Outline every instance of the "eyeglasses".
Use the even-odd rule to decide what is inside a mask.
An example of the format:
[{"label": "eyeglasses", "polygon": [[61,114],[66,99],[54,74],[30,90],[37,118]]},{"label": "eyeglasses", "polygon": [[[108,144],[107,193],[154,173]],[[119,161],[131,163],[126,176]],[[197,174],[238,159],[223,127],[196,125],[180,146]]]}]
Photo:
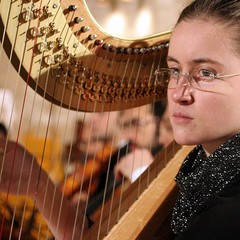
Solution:
[{"label": "eyeglasses", "polygon": [[[155,71],[156,80],[155,78],[155,80],[157,84],[163,85],[167,85],[169,89],[174,89],[180,86],[185,86],[187,85],[197,89],[206,90],[210,90],[213,88],[215,81],[214,82],[215,79],[224,80],[222,79],[238,76],[240,75],[240,73],[224,75],[216,74],[206,69],[201,69],[192,73],[187,72],[185,75],[181,74],[180,73],[178,69],[172,68],[160,68]],[[181,77],[185,77],[187,78],[187,82],[185,82],[181,85],[179,85],[180,81],[179,81]]]},{"label": "eyeglasses", "polygon": [[122,123],[123,128],[131,128],[144,127],[152,122],[152,120],[138,119],[130,119],[132,120]]},{"label": "eyeglasses", "polygon": [[121,123],[120,124],[124,129],[133,128],[145,127],[150,124],[152,123],[156,123],[159,122],[159,118],[154,116],[153,118],[146,119],[142,119],[134,118],[128,121]]}]

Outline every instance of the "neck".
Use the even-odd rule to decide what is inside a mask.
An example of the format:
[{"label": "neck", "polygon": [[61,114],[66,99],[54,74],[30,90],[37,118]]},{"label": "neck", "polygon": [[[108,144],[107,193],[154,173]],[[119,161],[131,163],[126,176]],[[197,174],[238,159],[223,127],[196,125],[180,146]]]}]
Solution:
[{"label": "neck", "polygon": [[233,135],[224,136],[220,138],[212,140],[213,141],[209,141],[202,144],[202,146],[207,156],[211,155],[218,147],[226,142],[234,136],[236,134],[231,134]]}]

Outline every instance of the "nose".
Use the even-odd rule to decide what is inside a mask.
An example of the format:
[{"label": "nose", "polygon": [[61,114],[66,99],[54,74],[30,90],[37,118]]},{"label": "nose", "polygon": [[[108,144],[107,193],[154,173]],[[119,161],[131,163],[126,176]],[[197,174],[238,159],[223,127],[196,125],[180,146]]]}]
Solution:
[{"label": "nose", "polygon": [[137,133],[137,129],[125,129],[127,130],[123,130],[123,133],[126,138],[131,139],[131,140],[135,138]]},{"label": "nose", "polygon": [[191,87],[192,87],[193,82],[191,76],[189,72],[186,72],[186,74],[179,75],[179,77],[178,81],[177,86],[188,87],[186,86]]},{"label": "nose", "polygon": [[171,95],[172,100],[177,103],[181,104],[186,105],[193,103],[194,100],[193,95],[193,89],[189,75],[181,75],[179,79],[179,81],[177,85],[174,89],[170,89],[168,90]]}]

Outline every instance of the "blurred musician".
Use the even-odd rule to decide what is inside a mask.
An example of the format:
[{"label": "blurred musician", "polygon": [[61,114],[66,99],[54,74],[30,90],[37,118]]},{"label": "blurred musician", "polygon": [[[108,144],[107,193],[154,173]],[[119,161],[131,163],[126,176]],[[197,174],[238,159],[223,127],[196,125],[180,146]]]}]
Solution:
[{"label": "blurred musician", "polygon": [[117,122],[119,116],[119,112],[102,112],[98,113],[89,113],[87,118],[84,122],[79,124],[77,133],[78,139],[74,145],[78,150],[78,160],[76,154],[76,149],[70,157],[74,156],[75,168],[62,187],[64,192],[74,204],[80,201],[85,202],[88,206],[88,213],[91,214],[100,206],[103,200],[110,196],[114,189],[119,185],[121,181],[116,182],[113,169],[119,159],[122,155],[126,155],[128,151],[128,142],[122,139],[122,134]]},{"label": "blurred musician", "polygon": [[[80,180],[77,188],[71,189],[67,194],[73,202],[78,203],[79,200],[86,201],[88,208],[88,214],[92,214],[102,203],[103,199],[107,199],[112,194],[115,189],[122,184],[123,177],[127,179],[124,182],[125,188],[131,182],[135,181],[141,174],[152,162],[156,153],[163,147],[158,143],[159,133],[159,125],[160,119],[164,111],[165,105],[162,101],[158,103],[152,104],[119,112],[114,112],[92,113],[90,119],[86,121],[80,130],[80,135],[81,139],[78,143],[78,147],[87,159],[85,168],[91,169],[86,188],[85,189],[83,184]],[[73,180],[77,181],[78,175],[83,180],[83,175],[87,173],[87,170],[80,171],[76,170],[71,177]],[[84,169],[84,166],[80,165],[79,169]]]},{"label": "blurred musician", "polygon": [[170,120],[169,116],[168,107],[167,105],[166,108],[162,117],[160,121],[159,128],[159,143],[164,147],[166,147],[174,140],[173,131]]},{"label": "blurred musician", "polygon": [[[38,210],[34,208],[34,201],[30,197],[16,194],[12,195],[10,194],[0,193],[0,220],[2,227],[0,238],[2,240],[9,239],[13,240],[22,239],[36,240],[38,239],[53,240],[54,238],[46,223]],[[8,135],[9,133],[7,128],[4,123],[0,123],[0,139],[3,140],[9,137]]]},{"label": "blurred musician", "polygon": [[133,151],[129,154],[121,158],[119,162],[115,168],[115,173],[119,176],[123,175],[125,177],[131,182],[133,182],[144,172],[154,159],[155,154],[161,150],[163,146],[159,142],[159,124],[165,109],[165,101],[161,101],[154,104],[150,104],[142,106],[137,108],[126,110],[121,112],[120,120],[119,121],[121,126],[122,126],[125,138],[129,140]]}]

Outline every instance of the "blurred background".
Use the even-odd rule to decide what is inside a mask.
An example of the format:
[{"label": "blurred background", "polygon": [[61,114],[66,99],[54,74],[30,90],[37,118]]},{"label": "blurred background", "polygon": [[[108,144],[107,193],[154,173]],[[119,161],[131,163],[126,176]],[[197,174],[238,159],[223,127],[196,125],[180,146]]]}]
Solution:
[{"label": "blurred background", "polygon": [[[2,48],[0,50],[0,65],[2,70],[0,76],[0,98],[2,105],[0,106],[1,112],[0,117],[0,121],[6,125],[10,132],[11,138],[16,139],[19,133],[17,129],[21,129],[21,132],[30,132],[34,134],[43,135],[57,136],[63,143],[71,141],[73,134],[75,125],[72,123],[79,118],[83,118],[83,113],[75,112],[60,108],[51,104],[36,94],[33,90],[29,88],[25,92],[26,85],[8,60]],[[189,0],[87,0],[85,1],[90,13],[103,30],[113,35],[126,38],[135,38],[164,32],[170,30],[174,25],[181,10]],[[24,103],[24,112],[21,111]],[[49,116],[51,111],[51,119]]]},{"label": "blurred background", "polygon": [[173,27],[180,12],[183,7],[188,1],[186,0],[85,0],[93,16],[100,25],[108,32],[114,35],[125,37],[138,37],[166,31],[167,31]]},{"label": "blurred background", "polygon": [[[94,154],[102,152],[97,149],[105,149],[107,139],[111,144],[111,150],[105,160],[108,160],[108,156],[112,155],[112,139],[117,140],[122,137],[119,132],[121,126],[128,133],[130,141],[138,139],[136,132],[138,133],[140,139],[146,144],[147,138],[152,135],[155,139],[149,139],[150,142],[148,147],[154,147],[154,150],[158,150],[152,142],[155,141],[157,148],[160,144],[157,133],[159,126],[164,126],[165,132],[161,132],[160,136],[170,136],[168,143],[172,140],[171,127],[168,123],[168,117],[162,116],[163,123],[160,125],[160,118],[156,116],[151,116],[153,111],[152,106],[147,106],[140,111],[136,111],[134,117],[132,112],[126,112],[125,114],[117,115],[113,112],[109,115],[104,113],[99,116],[91,117],[88,113],[73,111],[57,106],[49,102],[40,96],[31,88],[26,83],[19,75],[8,59],[3,49],[0,44],[0,64],[1,68],[0,79],[0,123],[6,127],[8,139],[16,140],[25,146],[28,150],[34,154],[41,165],[49,174],[53,181],[60,186],[66,177],[71,180],[71,174],[78,170],[77,166],[81,163],[81,159],[86,160],[92,160],[88,155],[91,148],[91,142]],[[155,34],[163,33],[172,29],[182,8],[190,1],[188,0],[86,0],[85,3],[89,9],[89,13],[95,20],[103,31],[109,34],[123,38],[130,38],[134,39]],[[29,231],[34,235],[38,235],[41,226],[42,239],[52,239],[47,226],[38,215],[39,213],[34,211],[34,215],[25,217],[23,229],[19,230],[22,227],[22,210],[26,200],[24,197],[22,201],[18,200],[17,216],[20,218],[16,220],[20,227],[15,230],[17,240],[19,232],[24,233],[29,237]],[[11,226],[15,216],[11,216],[11,211],[15,213],[15,206],[16,200],[14,196],[10,200],[9,211],[9,219],[5,219],[5,224]],[[27,208],[32,213],[33,202],[28,198]],[[122,141],[119,141],[114,148],[118,149],[122,148]],[[1,203],[5,196],[0,197],[0,211],[2,206],[5,206],[5,202]],[[141,144],[136,141],[133,145],[135,149],[138,145],[143,148]],[[123,116],[118,128],[116,123],[119,122],[119,116]],[[150,134],[148,126],[154,133]],[[8,240],[9,233],[5,232]],[[88,122],[88,127],[84,124]],[[30,228],[25,229],[25,225]],[[151,157],[150,153],[146,156]],[[71,184],[69,189],[72,190]],[[126,140],[125,136],[122,140]],[[101,139],[103,143],[101,147]],[[28,214],[27,210],[24,214]],[[4,229],[11,229],[7,227]],[[45,237],[47,234],[49,238]],[[4,215],[5,211],[3,207]]]}]

